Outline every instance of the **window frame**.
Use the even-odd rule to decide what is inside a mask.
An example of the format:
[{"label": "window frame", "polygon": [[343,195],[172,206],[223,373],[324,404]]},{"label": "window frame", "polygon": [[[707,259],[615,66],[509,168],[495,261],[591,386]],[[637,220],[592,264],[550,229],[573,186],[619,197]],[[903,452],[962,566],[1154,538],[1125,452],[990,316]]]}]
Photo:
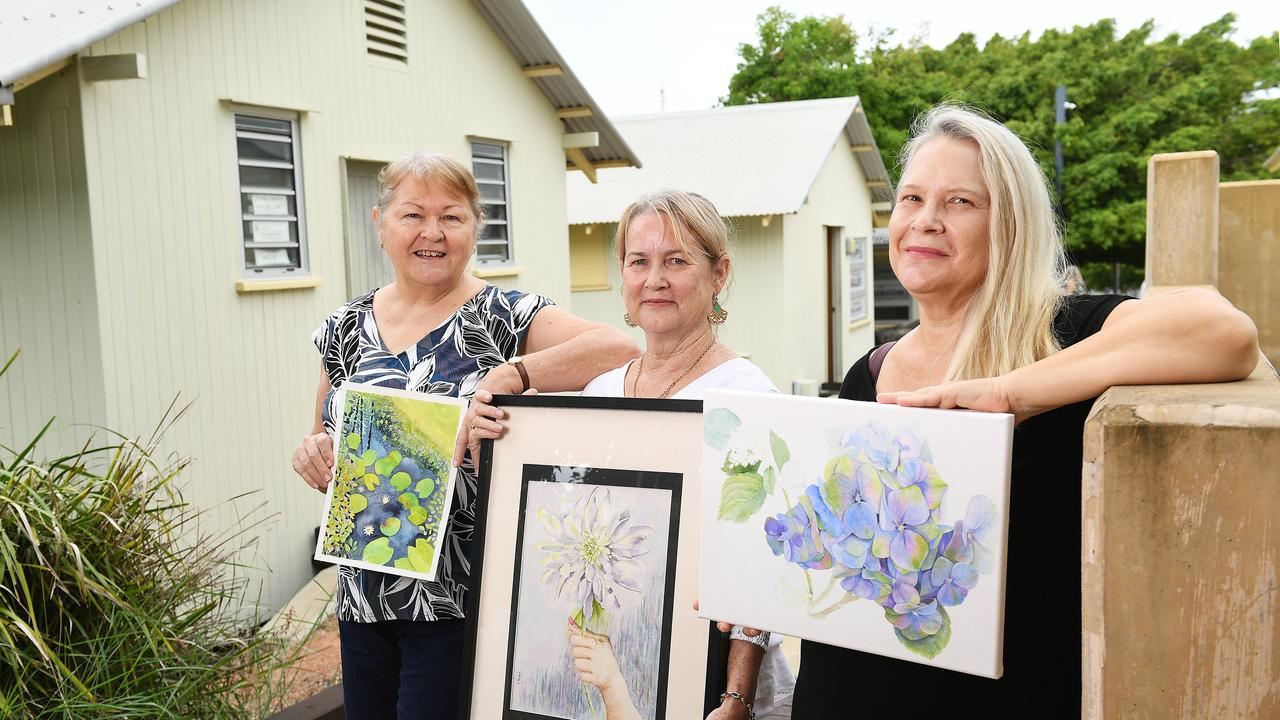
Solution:
[{"label": "window frame", "polygon": [[[483,186],[501,186],[504,191],[504,200],[497,202],[490,202],[481,197],[481,204],[486,206],[501,204],[505,209],[505,219],[496,222],[486,219],[486,230],[490,225],[499,224],[505,227],[506,233],[505,243],[506,253],[505,259],[482,259],[478,244],[487,242],[492,245],[494,241],[486,241],[482,236],[478,241],[475,256],[475,266],[482,268],[496,268],[513,266],[515,262],[514,239],[512,232],[512,206],[511,155],[509,142],[488,138],[469,136],[468,140],[471,169],[474,177],[476,164],[495,165],[503,169],[503,181],[485,180],[475,177],[478,189]],[[502,149],[502,158],[500,162],[493,158],[479,157],[475,154],[477,144],[498,147]]]},{"label": "window frame", "polygon": [[[311,277],[302,165],[301,112],[267,107],[234,104],[230,106],[233,173],[236,185],[235,202],[239,240],[237,248],[240,277],[246,280],[272,280]],[[280,143],[283,136],[238,129],[238,120],[240,116],[290,122],[289,142],[292,152],[292,162],[241,159],[238,141],[241,137]],[[244,223],[265,219],[276,221],[283,220],[294,223],[297,231],[297,242],[284,243],[251,241],[245,236]],[[246,186],[241,182],[241,167],[257,167],[292,170],[294,189],[289,193],[276,188]],[[283,216],[256,216],[244,209],[245,194],[267,194],[294,198],[294,214]],[[272,267],[254,268],[249,265],[244,251],[252,249],[294,248],[298,248],[298,268]]]}]

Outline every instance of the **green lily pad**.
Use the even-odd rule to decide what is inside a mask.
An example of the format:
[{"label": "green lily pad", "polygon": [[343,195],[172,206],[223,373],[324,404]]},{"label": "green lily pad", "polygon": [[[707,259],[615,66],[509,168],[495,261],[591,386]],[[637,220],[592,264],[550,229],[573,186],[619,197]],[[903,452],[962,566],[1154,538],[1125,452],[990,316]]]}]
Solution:
[{"label": "green lily pad", "polygon": [[352,451],[358,448],[360,440],[359,434],[354,432],[347,435],[346,442],[347,445]]},{"label": "green lily pad", "polygon": [[404,472],[395,472],[390,479],[390,483],[395,490],[402,491],[409,487],[412,479],[408,473]]},{"label": "green lily pad", "polygon": [[403,458],[400,452],[393,450],[387,455],[377,460],[374,464],[376,472],[381,475],[390,475],[399,465]]},{"label": "green lily pad", "polygon": [[394,517],[390,517],[383,522],[380,527],[381,532],[388,537],[396,535],[399,531],[401,526],[401,522],[399,518]]},{"label": "green lily pad", "polygon": [[380,483],[380,480],[376,474],[369,473],[363,476],[362,481],[364,485],[368,490],[372,491],[376,489]]},{"label": "green lily pad", "polygon": [[414,545],[407,548],[408,557],[416,570],[423,573],[430,573],[434,553],[434,549],[426,540],[419,538]]},{"label": "green lily pad", "polygon": [[372,449],[367,449],[360,457],[360,459],[366,466],[374,464],[377,459],[377,453]]},{"label": "green lily pad", "polygon": [[358,493],[351,493],[348,497],[349,508],[352,514],[357,514],[365,510],[368,505],[368,500],[366,496]]},{"label": "green lily pad", "polygon": [[428,513],[426,509],[420,506],[413,506],[409,512],[408,517],[409,522],[415,525],[421,526],[428,520]]},{"label": "green lily pad", "polygon": [[369,542],[365,547],[362,554],[362,561],[378,565],[385,565],[390,561],[394,553],[390,545],[388,538],[382,537]]},{"label": "green lily pad", "polygon": [[404,492],[399,495],[397,499],[403,505],[407,507],[419,507],[419,502],[418,498],[414,493]]},{"label": "green lily pad", "polygon": [[434,490],[435,486],[435,482],[430,478],[424,478],[416,484],[415,491],[420,499],[429,497]]}]

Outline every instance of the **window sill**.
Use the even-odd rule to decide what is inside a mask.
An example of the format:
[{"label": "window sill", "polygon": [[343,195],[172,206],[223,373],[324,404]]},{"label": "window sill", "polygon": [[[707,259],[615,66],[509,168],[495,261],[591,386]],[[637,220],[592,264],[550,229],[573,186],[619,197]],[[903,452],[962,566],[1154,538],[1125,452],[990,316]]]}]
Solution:
[{"label": "window sill", "polygon": [[247,293],[315,288],[322,284],[322,278],[315,276],[308,277],[269,279],[256,280],[250,279],[243,279],[236,281],[235,286],[236,292],[242,294]]},{"label": "window sill", "polygon": [[586,292],[607,291],[612,290],[612,286],[608,284],[585,284],[581,285],[571,285],[571,292]]},{"label": "window sill", "polygon": [[483,267],[473,268],[471,272],[475,277],[483,279],[517,276],[523,272],[522,267],[513,266],[508,267],[499,267],[491,268]]}]

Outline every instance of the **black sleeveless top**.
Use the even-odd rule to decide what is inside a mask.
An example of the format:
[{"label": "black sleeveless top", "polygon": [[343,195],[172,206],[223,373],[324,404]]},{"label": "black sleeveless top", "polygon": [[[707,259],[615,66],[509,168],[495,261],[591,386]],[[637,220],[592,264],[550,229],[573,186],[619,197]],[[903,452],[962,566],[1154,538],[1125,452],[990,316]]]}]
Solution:
[{"label": "black sleeveless top", "polygon": [[[797,720],[855,717],[876,711],[914,713],[926,708],[968,710],[989,717],[1005,717],[1008,711],[1020,711],[1035,717],[1080,717],[1081,678],[1081,473],[1084,423],[1094,398],[1038,415],[1020,424],[1014,432],[1010,505],[1003,678],[995,680],[808,641],[802,643],[801,665],[795,691],[792,717]],[[1127,296],[1085,296],[1066,297],[1054,320],[1055,333],[1064,349],[1098,331],[1112,310]],[[851,367],[842,384],[840,398],[875,401],[875,384],[869,364],[874,349]]]}]

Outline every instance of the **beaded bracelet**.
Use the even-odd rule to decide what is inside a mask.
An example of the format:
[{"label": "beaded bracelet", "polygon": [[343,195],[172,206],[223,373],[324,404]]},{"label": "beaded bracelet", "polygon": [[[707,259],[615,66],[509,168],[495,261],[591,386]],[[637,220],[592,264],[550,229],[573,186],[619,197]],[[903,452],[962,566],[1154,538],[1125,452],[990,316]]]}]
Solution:
[{"label": "beaded bracelet", "polygon": [[748,711],[749,715],[749,720],[755,720],[755,715],[753,707],[751,703],[747,701],[743,695],[735,691],[726,691],[720,695],[720,700],[722,701],[727,697],[733,698],[744,704]]}]

